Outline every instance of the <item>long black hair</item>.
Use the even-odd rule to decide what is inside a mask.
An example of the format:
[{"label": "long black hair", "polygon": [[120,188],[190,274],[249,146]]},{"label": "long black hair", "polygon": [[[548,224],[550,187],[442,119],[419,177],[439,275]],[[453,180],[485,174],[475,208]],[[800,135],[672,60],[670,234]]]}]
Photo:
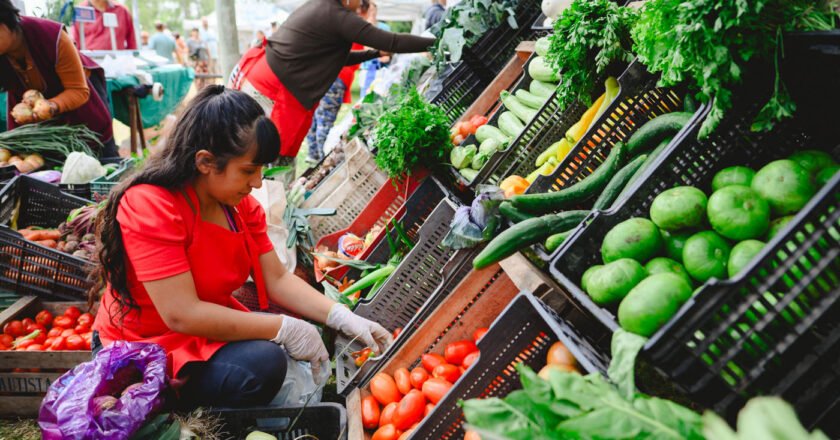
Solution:
[{"label": "long black hair", "polygon": [[128,288],[125,250],[120,227],[116,217],[121,199],[127,190],[135,185],[149,184],[171,189],[176,189],[193,180],[198,174],[195,155],[199,150],[207,150],[215,156],[214,166],[218,170],[223,170],[230,159],[244,155],[256,144],[257,152],[254,162],[266,164],[277,160],[280,147],[280,136],[273,122],[265,116],[264,110],[253,98],[241,92],[227,89],[219,85],[209,85],[202,89],[183,112],[170,133],[162,151],[148,159],[144,167],[133,176],[116,187],[110,196],[98,219],[98,263],[90,273],[94,284],[89,293],[91,305],[106,286],[110,285],[119,308],[120,321],[132,309],[140,309]]},{"label": "long black hair", "polygon": [[0,24],[4,25],[13,31],[17,30],[20,25],[20,12],[10,0],[0,0]]}]

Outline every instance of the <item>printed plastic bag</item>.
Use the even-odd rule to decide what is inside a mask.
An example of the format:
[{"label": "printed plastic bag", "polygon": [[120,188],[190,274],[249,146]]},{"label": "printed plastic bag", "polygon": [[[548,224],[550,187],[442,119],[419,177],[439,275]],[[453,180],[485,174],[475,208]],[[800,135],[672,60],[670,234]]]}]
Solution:
[{"label": "printed plastic bag", "polygon": [[63,375],[51,385],[40,408],[39,422],[44,440],[102,439],[107,440],[118,440],[127,439],[140,428],[148,417],[160,408],[163,402],[162,392],[167,384],[166,366],[167,362],[166,354],[160,345],[118,341],[100,351],[92,361],[83,363]]}]

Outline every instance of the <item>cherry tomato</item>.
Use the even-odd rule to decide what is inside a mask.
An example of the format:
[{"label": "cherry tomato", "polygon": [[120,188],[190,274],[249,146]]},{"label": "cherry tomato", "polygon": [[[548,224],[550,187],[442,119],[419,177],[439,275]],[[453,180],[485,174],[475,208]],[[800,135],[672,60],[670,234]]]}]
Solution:
[{"label": "cherry tomato", "polygon": [[478,328],[473,334],[473,339],[476,344],[489,330],[488,328]]},{"label": "cherry tomato", "polygon": [[384,405],[399,401],[401,396],[394,380],[390,375],[383,373],[378,373],[370,380],[370,388],[371,394],[375,397],[377,401]]},{"label": "cherry tomato", "polygon": [[577,363],[574,357],[565,345],[561,342],[557,340],[550,348],[547,355],[547,363],[557,365],[566,365],[573,366]]},{"label": "cherry tomato", "polygon": [[371,438],[371,440],[398,440],[400,433],[393,424],[387,424],[382,426],[375,432]]},{"label": "cherry tomato", "polygon": [[64,329],[60,327],[53,327],[48,331],[47,336],[50,337],[54,338],[60,336]]},{"label": "cherry tomato", "polygon": [[79,308],[75,306],[70,306],[66,311],[65,309],[64,316],[70,317],[74,322],[82,314]]},{"label": "cherry tomato", "polygon": [[410,373],[410,382],[413,387],[419,390],[422,389],[422,385],[429,377],[428,372],[424,369],[420,367],[415,367]]},{"label": "cherry tomato", "polygon": [[392,334],[393,339],[397,339],[398,337],[401,333],[403,328],[399,327],[395,329]]},{"label": "cherry tomato", "polygon": [[421,357],[421,362],[424,368],[430,373],[439,365],[446,363],[445,357],[435,353],[430,354],[423,354]]},{"label": "cherry tomato", "polygon": [[0,345],[7,346],[11,346],[14,340],[14,337],[10,335],[3,333],[5,334],[0,334]]},{"label": "cherry tomato", "polygon": [[362,399],[361,406],[363,426],[366,429],[375,429],[379,426],[380,414],[380,408],[379,404],[373,396],[368,396]]},{"label": "cherry tomato", "polygon": [[405,368],[400,368],[394,372],[394,379],[398,390],[401,394],[406,395],[412,390],[409,371]]},{"label": "cherry tomato", "polygon": [[468,121],[464,121],[460,123],[459,132],[464,138],[468,137],[469,135],[474,133],[476,129],[475,125]]},{"label": "cherry tomato", "polygon": [[471,353],[465,357],[462,363],[463,368],[467,369],[478,360],[480,352],[476,351],[476,352]]},{"label": "cherry tomato", "polygon": [[475,115],[470,118],[470,122],[477,128],[481,126],[486,124],[488,122],[488,118],[486,116],[480,115]]},{"label": "cherry tomato", "polygon": [[422,391],[425,397],[430,401],[435,404],[439,402],[453,386],[452,383],[440,378],[430,378],[423,384]]},{"label": "cherry tomato", "polygon": [[44,326],[50,326],[53,320],[53,316],[50,312],[46,310],[42,310],[37,314],[35,318],[35,322]]},{"label": "cherry tomato", "polygon": [[380,413],[379,426],[384,426],[392,423],[393,416],[398,404],[397,402],[392,402],[384,407]]},{"label": "cherry tomato", "polygon": [[473,341],[467,340],[461,340],[463,341],[458,341],[447,344],[444,353],[445,360],[449,363],[455,365],[461,365],[465,357],[469,354],[479,350]]},{"label": "cherry tomato", "polygon": [[464,440],[481,440],[481,438],[477,432],[473,431],[466,431],[465,433]]},{"label": "cherry tomato", "polygon": [[60,336],[56,337],[56,339],[55,337],[50,345],[50,348],[55,351],[65,350],[66,349],[66,345],[65,338]]},{"label": "cherry tomato", "polygon": [[83,313],[78,317],[77,321],[77,325],[81,325],[90,328],[92,327],[94,320],[94,318],[92,314],[88,313]]},{"label": "cherry tomato", "polygon": [[63,329],[60,335],[61,336],[66,338],[72,335],[76,335],[76,333],[74,329],[73,328]]},{"label": "cherry tomato", "polygon": [[443,364],[436,366],[432,373],[432,378],[440,378],[446,380],[447,382],[454,383],[460,378],[461,374],[459,367],[449,364]]},{"label": "cherry tomato", "polygon": [[66,329],[71,329],[75,326],[74,319],[64,315],[60,316],[54,317],[53,324],[54,327],[60,327]]},{"label": "cherry tomato", "polygon": [[424,418],[428,416],[432,411],[434,409],[435,405],[431,403],[427,403],[424,409]]},{"label": "cherry tomato", "polygon": [[29,318],[24,318],[21,322],[23,326],[24,330],[25,329],[29,326],[34,324],[35,322],[33,319]]},{"label": "cherry tomato", "polygon": [[400,430],[406,430],[422,419],[425,407],[426,399],[419,390],[413,390],[401,399],[393,416],[393,423],[396,428]]},{"label": "cherry tomato", "polygon": [[17,320],[8,322],[4,325],[3,330],[4,334],[10,335],[14,338],[24,335],[24,327],[21,321]]},{"label": "cherry tomato", "polygon": [[26,347],[26,351],[42,351],[44,350],[44,346],[42,344],[38,344],[34,343],[32,344],[31,344]]},{"label": "cherry tomato", "polygon": [[82,350],[85,343],[83,338],[78,335],[74,334],[65,338],[65,342],[66,344],[67,350]]}]

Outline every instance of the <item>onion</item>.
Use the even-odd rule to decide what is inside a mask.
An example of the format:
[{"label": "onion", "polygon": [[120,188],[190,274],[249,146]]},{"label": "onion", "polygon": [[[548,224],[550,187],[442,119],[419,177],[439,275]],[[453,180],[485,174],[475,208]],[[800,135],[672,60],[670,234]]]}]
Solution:
[{"label": "onion", "polygon": [[35,121],[35,117],[32,109],[27,105],[23,103],[19,103],[13,107],[11,114],[14,120],[19,124],[27,124]]},{"label": "onion", "polygon": [[44,95],[38,90],[31,89],[23,93],[22,99],[22,103],[27,105],[29,108],[34,107],[35,103],[40,100],[45,99]]},{"label": "onion", "polygon": [[52,108],[49,101],[45,99],[39,99],[33,107],[33,111],[39,120],[47,120],[52,118]]},{"label": "onion", "polygon": [[0,162],[8,162],[12,155],[11,151],[5,148],[0,148]]}]

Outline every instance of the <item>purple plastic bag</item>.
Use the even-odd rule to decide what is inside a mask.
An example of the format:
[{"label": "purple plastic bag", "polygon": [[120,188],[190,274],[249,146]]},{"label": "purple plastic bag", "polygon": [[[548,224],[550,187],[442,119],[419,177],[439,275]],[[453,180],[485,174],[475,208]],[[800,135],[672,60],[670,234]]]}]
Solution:
[{"label": "purple plastic bag", "polygon": [[[117,341],[100,351],[92,361],[83,363],[63,375],[50,386],[39,412],[39,422],[44,440],[73,439],[96,439],[119,440],[127,439],[143,425],[148,416],[158,410],[163,402],[162,392],[167,384],[166,366],[167,362],[166,353],[159,345],[143,343]],[[142,383],[127,390],[128,386],[138,382]],[[104,396],[116,396],[115,400]]]}]

